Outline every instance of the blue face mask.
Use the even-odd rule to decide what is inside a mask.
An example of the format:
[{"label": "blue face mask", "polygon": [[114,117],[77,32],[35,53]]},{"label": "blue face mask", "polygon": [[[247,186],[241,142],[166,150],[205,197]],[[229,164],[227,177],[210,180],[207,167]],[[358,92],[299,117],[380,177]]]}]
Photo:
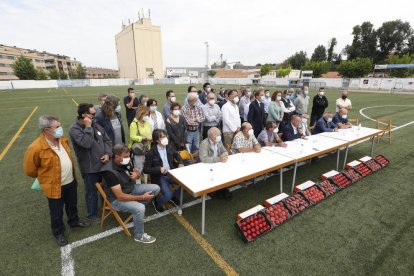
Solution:
[{"label": "blue face mask", "polygon": [[222,142],[221,141],[221,136],[217,136],[216,139],[216,143]]},{"label": "blue face mask", "polygon": [[58,127],[55,131],[54,133],[54,137],[57,139],[61,138],[62,137],[64,132],[62,127]]},{"label": "blue face mask", "polygon": [[115,112],[120,113],[121,111],[121,106],[119,105],[115,108]]}]

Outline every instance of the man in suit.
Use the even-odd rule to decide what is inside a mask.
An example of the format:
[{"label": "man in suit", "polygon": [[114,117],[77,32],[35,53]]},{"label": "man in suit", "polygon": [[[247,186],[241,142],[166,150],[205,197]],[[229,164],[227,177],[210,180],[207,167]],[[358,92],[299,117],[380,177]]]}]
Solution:
[{"label": "man in suit", "polygon": [[297,115],[292,115],[289,123],[286,124],[283,130],[283,138],[282,136],[283,141],[290,141],[301,138],[305,139],[305,137],[301,132],[299,129],[300,126],[302,122],[301,117]]},{"label": "man in suit", "polygon": [[143,172],[150,175],[152,183],[160,185],[162,195],[156,198],[154,205],[156,211],[159,212],[165,211],[163,205],[169,201],[175,205],[179,205],[180,187],[174,193],[169,184],[177,184],[167,175],[168,170],[184,166],[183,161],[174,147],[169,145],[167,134],[163,129],[156,129],[152,135],[152,140],[154,145],[145,156],[145,160]]},{"label": "man in suit", "polygon": [[333,118],[333,113],[329,112],[326,112],[323,117],[318,120],[316,124],[314,130],[313,128],[312,134],[317,134],[325,132],[332,132],[337,131],[337,126],[332,122]]},{"label": "man in suit", "polygon": [[263,88],[258,90],[254,91],[255,100],[249,104],[249,110],[247,118],[253,128],[255,137],[256,137],[260,134],[264,127],[265,123],[265,114],[264,103],[263,103],[265,96],[264,97],[264,92]]},{"label": "man in suit", "polygon": [[203,84],[203,90],[199,95],[199,99],[202,104],[205,105],[207,102],[208,101],[207,98],[208,93],[212,92],[211,91],[210,83],[207,82]]}]

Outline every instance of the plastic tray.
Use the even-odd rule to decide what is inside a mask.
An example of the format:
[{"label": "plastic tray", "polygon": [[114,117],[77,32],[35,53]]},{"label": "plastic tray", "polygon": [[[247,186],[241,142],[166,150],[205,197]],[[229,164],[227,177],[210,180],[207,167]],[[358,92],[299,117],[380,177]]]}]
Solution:
[{"label": "plastic tray", "polygon": [[[334,194],[340,190],[341,190],[341,187],[340,187],[333,183],[328,179],[325,180],[317,183],[318,187],[320,187],[323,192],[324,190],[324,192],[326,196],[327,197],[328,197]],[[322,185],[323,182],[327,182],[330,185],[335,189],[335,191],[331,193],[327,192],[327,191]]]},{"label": "plastic tray", "polygon": [[[365,177],[371,174],[372,172],[372,170],[364,163],[362,163],[358,165],[353,168],[356,171],[360,173],[362,177]],[[368,172],[365,176],[362,172],[361,168],[365,168],[369,171]]]},{"label": "plastic tray", "polygon": [[[362,179],[363,177],[361,173],[352,168],[351,169],[347,169],[342,172],[354,183]],[[356,177],[355,179],[350,177],[349,172],[352,172],[356,174],[357,175],[357,179]]]},{"label": "plastic tray", "polygon": [[[264,214],[260,211],[242,220],[238,221],[234,224],[236,229],[244,242],[247,242],[245,243],[251,242],[262,236],[272,230],[272,225],[268,220]],[[249,238],[244,234],[243,228],[242,230],[241,225],[242,223],[248,221],[246,220],[256,215],[258,215],[263,216],[265,223],[270,227],[268,228],[270,229],[266,230],[255,237],[251,239],[247,239]]]},{"label": "plastic tray", "polygon": [[[389,159],[385,158],[383,155],[379,155],[374,158],[382,167],[388,166],[390,163]],[[383,159],[385,161],[384,163],[379,160]]]},{"label": "plastic tray", "polygon": [[333,177],[328,179],[334,184],[342,189],[348,187],[353,184],[352,180],[347,177],[342,171],[340,174],[337,175],[341,175],[347,179],[350,183],[350,184],[345,186],[341,185],[335,181],[335,179]]},{"label": "plastic tray", "polygon": [[[323,189],[317,185],[314,185],[304,190],[301,190],[299,193],[303,195],[307,200],[309,202],[313,205],[318,203],[325,199],[327,196]],[[306,196],[304,192],[312,188],[313,187],[314,187],[321,192],[322,192],[323,196],[323,197],[320,201],[314,202],[309,198]]]},{"label": "plastic tray", "polygon": [[[285,201],[283,200],[280,201],[273,205],[268,206],[266,209],[262,210],[263,213],[268,221],[271,223],[272,227],[273,228],[282,224],[286,222],[293,216],[292,212],[288,207]],[[271,218],[266,212],[269,208],[272,208],[277,207],[275,206],[279,204],[280,204],[286,209],[288,213],[287,215],[287,219],[281,223],[273,222]]]},{"label": "plastic tray", "polygon": [[377,161],[374,159],[370,159],[372,160],[369,160],[363,163],[366,165],[373,171],[371,172],[375,172],[383,168],[381,164]]},{"label": "plastic tray", "polygon": [[[313,205],[312,203],[308,201],[308,199],[301,194],[300,193],[296,193],[286,199],[285,200],[286,205],[291,212],[292,214],[292,216],[294,216],[302,212],[306,209]],[[304,206],[303,210],[301,210],[297,212],[293,210],[291,205],[288,202],[288,200],[294,197],[295,195],[299,196],[302,199],[307,203],[307,206]]]}]

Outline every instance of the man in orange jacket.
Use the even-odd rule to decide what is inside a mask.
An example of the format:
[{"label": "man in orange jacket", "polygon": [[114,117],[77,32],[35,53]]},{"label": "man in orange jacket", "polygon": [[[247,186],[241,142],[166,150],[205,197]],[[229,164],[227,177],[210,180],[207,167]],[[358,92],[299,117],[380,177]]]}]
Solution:
[{"label": "man in orange jacket", "polygon": [[77,185],[74,172],[73,159],[69,146],[68,141],[63,135],[63,129],[57,117],[50,116],[41,116],[39,119],[40,136],[28,147],[25,153],[23,165],[25,174],[34,178],[38,178],[39,183],[44,193],[47,198],[50,211],[52,233],[53,233],[59,246],[63,246],[69,243],[64,234],[65,227],[63,221],[63,209],[65,208],[69,226],[72,228],[78,227],[83,228],[89,225],[79,221],[77,207]]}]

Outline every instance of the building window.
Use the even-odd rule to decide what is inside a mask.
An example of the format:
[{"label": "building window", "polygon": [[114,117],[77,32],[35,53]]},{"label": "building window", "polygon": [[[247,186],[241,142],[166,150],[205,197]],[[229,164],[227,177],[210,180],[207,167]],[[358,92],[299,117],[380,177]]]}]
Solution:
[{"label": "building window", "polygon": [[16,58],[13,56],[8,56],[7,59],[14,60]]},{"label": "building window", "polygon": [[7,74],[7,72],[0,72],[1,77],[2,76],[6,76]]}]

